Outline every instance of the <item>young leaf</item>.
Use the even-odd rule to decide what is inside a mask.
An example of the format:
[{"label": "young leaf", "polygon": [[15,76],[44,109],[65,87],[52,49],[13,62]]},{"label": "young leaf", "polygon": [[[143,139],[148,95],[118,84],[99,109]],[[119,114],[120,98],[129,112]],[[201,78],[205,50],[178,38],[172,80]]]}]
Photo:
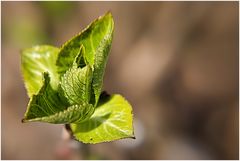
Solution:
[{"label": "young leaf", "polygon": [[134,138],[133,129],[133,121],[132,108],[130,104],[120,95],[115,94],[117,95],[112,95],[111,97],[100,104],[96,109],[94,113],[90,118],[90,119],[81,123],[76,124],[74,123],[70,124],[71,129],[76,139],[83,142],[84,143],[91,143],[93,144],[102,142],[106,142],[119,139],[126,138]]},{"label": "young leaf", "polygon": [[59,76],[57,72],[57,68],[55,64],[56,62],[59,51],[59,49],[55,47],[44,45],[42,46],[36,46],[29,49],[23,50],[21,58],[21,66],[23,74],[25,86],[27,90],[28,94],[29,97],[33,96],[32,95],[37,93],[42,86],[42,73],[47,71],[50,75],[51,79],[51,83],[52,88],[57,89],[59,78]]},{"label": "young leaf", "polygon": [[68,99],[71,104],[80,104],[85,102],[89,103],[91,94],[92,75],[93,75],[92,69],[90,65],[86,65],[85,55],[85,51],[84,46],[80,46],[80,51],[79,53],[74,60],[72,67],[63,75],[62,74],[60,85],[66,98]]},{"label": "young leaf", "polygon": [[86,102],[89,102],[90,98],[91,87],[92,77],[92,71],[90,66],[88,65],[83,68],[77,68],[77,66],[74,66],[71,68],[62,76],[60,84],[64,92],[65,97],[68,99],[71,104],[78,104]]},{"label": "young leaf", "polygon": [[24,120],[22,121],[24,122],[33,122],[38,121],[50,123],[59,124],[79,123],[80,123],[90,118],[94,111],[94,107],[90,104],[82,103],[84,104],[76,104],[71,106],[64,110],[56,112],[56,113],[45,116],[33,118],[34,119]]},{"label": "young leaf", "polygon": [[38,93],[33,95],[32,96],[28,105],[28,107],[24,117],[24,122],[37,118],[39,118],[47,116],[52,115],[57,112],[64,110],[70,105],[66,99],[51,87],[50,83],[50,79],[49,74],[45,72],[44,74],[43,72],[43,79],[41,84],[43,84]]},{"label": "young leaf", "polygon": [[93,67],[93,83],[92,88],[94,93],[93,96],[94,96],[93,101],[95,105],[97,104],[101,91],[103,79],[103,76],[107,60],[108,55],[112,40],[113,30],[113,19],[111,13],[108,13],[101,17],[96,20],[85,29],[79,34],[64,44],[60,51],[59,56],[57,60],[58,71],[61,75],[65,73],[72,65],[75,58],[78,54],[81,49],[81,46],[84,46],[85,50],[85,57],[88,64]]},{"label": "young leaf", "polygon": [[44,73],[44,82],[42,87],[37,95],[33,95],[31,99],[24,117],[23,122],[28,122],[39,121],[58,124],[56,123],[67,123],[80,122],[87,119],[88,118],[92,115],[94,111],[94,107],[90,104],[86,103],[70,105],[66,99],[59,93],[51,88],[50,83],[49,84],[50,80],[48,73]]},{"label": "young leaf", "polygon": [[107,61],[109,51],[111,46],[112,38],[112,34],[108,34],[110,35],[106,35],[106,36],[102,42],[100,44],[98,49],[97,50],[95,57],[94,65],[93,80],[92,86],[94,94],[95,94],[95,105],[97,105],[99,99],[100,93],[101,95],[103,81],[104,73]]}]

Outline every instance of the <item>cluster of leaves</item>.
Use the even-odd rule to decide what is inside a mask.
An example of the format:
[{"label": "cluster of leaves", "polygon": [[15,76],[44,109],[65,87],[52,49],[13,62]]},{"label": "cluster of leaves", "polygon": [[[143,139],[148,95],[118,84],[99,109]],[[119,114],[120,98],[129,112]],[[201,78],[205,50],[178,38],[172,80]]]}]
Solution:
[{"label": "cluster of leaves", "polygon": [[64,44],[60,49],[52,46],[45,45],[32,47],[23,51],[22,56],[22,70],[25,84],[30,100],[22,122],[30,122],[37,121],[58,124],[67,124],[70,128],[74,137],[78,140],[87,143],[97,143],[115,140],[125,138],[134,138],[132,121],[133,123],[132,107],[120,94],[108,95],[101,94],[102,91],[103,77],[108,56],[112,41],[114,25],[112,15],[108,12],[104,16],[100,17],[94,21],[85,29],[80,33]]}]

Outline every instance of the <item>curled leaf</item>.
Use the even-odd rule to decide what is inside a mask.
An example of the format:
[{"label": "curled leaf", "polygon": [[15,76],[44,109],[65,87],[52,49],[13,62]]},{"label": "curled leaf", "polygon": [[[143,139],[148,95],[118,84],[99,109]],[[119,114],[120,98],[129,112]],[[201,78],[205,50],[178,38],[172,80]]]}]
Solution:
[{"label": "curled leaf", "polygon": [[71,123],[75,122],[75,123],[83,121],[87,119],[92,115],[94,111],[94,107],[90,104],[86,103],[70,105],[70,104],[67,99],[62,96],[61,94],[51,88],[50,83],[50,79],[48,73],[44,73],[44,83],[41,89],[38,94],[34,95],[31,99],[24,117],[23,122],[28,122],[39,121],[58,124],[60,123],[63,124]]},{"label": "curled leaf", "polygon": [[93,82],[92,86],[93,93],[92,102],[96,105],[98,101],[101,91],[103,80],[104,73],[108,55],[111,45],[113,33],[114,25],[113,19],[111,13],[108,13],[101,17],[100,17],[93,22],[85,29],[80,33],[70,40],[65,43],[60,50],[59,55],[57,61],[58,71],[61,75],[65,73],[72,65],[76,57],[81,50],[81,46],[84,46],[85,58],[87,63],[91,66],[93,66]]}]

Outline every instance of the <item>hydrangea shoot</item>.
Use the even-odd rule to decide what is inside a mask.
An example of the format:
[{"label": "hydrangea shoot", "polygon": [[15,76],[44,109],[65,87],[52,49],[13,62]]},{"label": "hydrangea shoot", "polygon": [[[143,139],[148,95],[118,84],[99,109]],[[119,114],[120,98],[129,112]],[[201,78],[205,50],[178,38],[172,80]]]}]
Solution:
[{"label": "hydrangea shoot", "polygon": [[57,124],[67,124],[70,128],[74,137],[78,140],[84,143],[92,143],[92,144],[111,141],[126,138],[134,138],[133,125],[133,120],[132,107],[124,97],[118,94],[108,95],[102,93],[103,78],[106,65],[112,41],[114,28],[114,23],[112,15],[108,12],[94,21],[80,33],[65,43],[59,48],[47,45],[42,45],[23,50],[21,57],[21,67],[25,85],[30,100],[26,111],[24,115],[23,122],[32,122],[36,121]]}]

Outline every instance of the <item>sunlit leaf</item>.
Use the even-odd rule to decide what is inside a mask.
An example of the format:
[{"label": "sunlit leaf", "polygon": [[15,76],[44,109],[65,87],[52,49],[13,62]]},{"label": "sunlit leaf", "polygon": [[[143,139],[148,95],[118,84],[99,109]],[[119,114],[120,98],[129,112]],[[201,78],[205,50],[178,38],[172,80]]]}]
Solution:
[{"label": "sunlit leaf", "polygon": [[44,45],[42,46],[36,46],[29,49],[25,49],[22,53],[22,58],[21,56],[22,61],[21,65],[25,84],[29,97],[37,93],[42,86],[42,73],[47,71],[50,75],[51,79],[51,83],[52,88],[57,89],[58,84],[59,80],[59,76],[57,72],[57,68],[55,64],[58,56],[59,49],[55,47]]},{"label": "sunlit leaf", "polygon": [[126,138],[134,138],[133,129],[133,121],[132,108],[130,104],[120,95],[113,95],[109,98],[106,98],[106,100],[103,100],[100,104],[96,109],[94,113],[89,120],[78,124],[70,124],[71,129],[76,139],[85,143],[95,143],[106,142],[119,139]]}]

